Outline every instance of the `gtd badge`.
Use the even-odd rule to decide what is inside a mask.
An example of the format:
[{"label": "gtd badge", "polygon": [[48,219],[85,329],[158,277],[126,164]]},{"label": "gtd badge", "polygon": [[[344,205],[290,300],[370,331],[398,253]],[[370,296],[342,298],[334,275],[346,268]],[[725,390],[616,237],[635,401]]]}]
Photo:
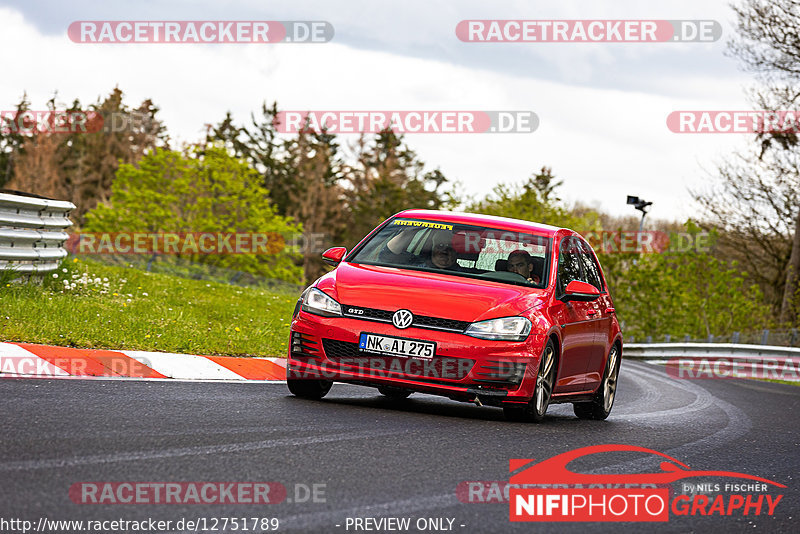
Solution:
[{"label": "gtd badge", "polygon": [[410,311],[405,309],[401,309],[394,313],[392,317],[392,321],[395,327],[399,329],[403,329],[407,328],[412,325],[413,319],[413,315]]}]

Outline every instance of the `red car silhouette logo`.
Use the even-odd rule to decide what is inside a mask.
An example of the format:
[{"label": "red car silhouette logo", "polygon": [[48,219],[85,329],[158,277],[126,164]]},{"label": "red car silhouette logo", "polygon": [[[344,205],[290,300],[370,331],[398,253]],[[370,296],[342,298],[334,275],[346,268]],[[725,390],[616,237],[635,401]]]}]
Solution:
[{"label": "red car silhouette logo", "polygon": [[[667,484],[683,479],[694,477],[725,477],[745,479],[766,483],[783,488],[787,487],[769,479],[737,472],[693,470],[687,465],[672,457],[654,450],[637,446],[617,444],[606,444],[579,448],[539,462],[510,477],[510,483],[516,485],[555,484]],[[568,469],[567,465],[578,458],[604,452],[641,452],[666,458],[660,465],[661,472],[653,473],[619,474],[599,474],[577,473]],[[535,460],[517,460],[511,462],[511,472],[518,466],[527,464]]]}]

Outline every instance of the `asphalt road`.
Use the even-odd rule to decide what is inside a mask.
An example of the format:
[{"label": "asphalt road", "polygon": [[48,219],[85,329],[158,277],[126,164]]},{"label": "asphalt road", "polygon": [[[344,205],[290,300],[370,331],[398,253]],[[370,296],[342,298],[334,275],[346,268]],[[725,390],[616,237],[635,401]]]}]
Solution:
[{"label": "asphalt road", "polygon": [[[214,383],[210,382],[0,379],[0,519],[52,520],[179,519],[215,518],[252,517],[279,518],[278,532],[376,532],[347,528],[347,518],[412,518],[451,518],[453,532],[641,531],[645,528],[657,531],[796,532],[800,501],[798,494],[800,387],[741,380],[673,380],[660,367],[624,360],[616,406],[606,422],[582,421],[574,417],[570,405],[551,406],[545,425],[506,423],[499,408],[478,407],[420,394],[399,402],[383,399],[375,389],[336,384],[324,400],[315,402],[291,397],[283,384]],[[666,453],[696,469],[736,471],[772,479],[787,486],[773,516],[694,517],[672,516],[668,523],[510,523],[508,503],[463,503],[455,493],[461,481],[507,481],[509,458],[545,459],[574,448],[607,443],[638,445]],[[67,495],[71,484],[90,481],[145,482],[204,481],[279,482],[288,489],[288,501],[273,505],[210,505],[74,504]],[[658,462],[637,453],[617,453],[582,459],[569,467],[581,472],[626,473],[658,471]],[[324,491],[315,502],[294,502],[316,483]],[[3,532],[15,532],[9,522]]]}]

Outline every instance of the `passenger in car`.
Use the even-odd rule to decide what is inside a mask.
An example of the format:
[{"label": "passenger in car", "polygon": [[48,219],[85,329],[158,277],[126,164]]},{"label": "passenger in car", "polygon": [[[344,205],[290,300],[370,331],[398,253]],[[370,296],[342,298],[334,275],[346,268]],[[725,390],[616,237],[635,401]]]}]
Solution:
[{"label": "passenger in car", "polygon": [[526,251],[521,249],[517,249],[510,254],[508,258],[507,268],[509,272],[514,272],[521,275],[529,281],[536,284],[541,283],[541,275],[533,272],[534,270],[534,258]]}]

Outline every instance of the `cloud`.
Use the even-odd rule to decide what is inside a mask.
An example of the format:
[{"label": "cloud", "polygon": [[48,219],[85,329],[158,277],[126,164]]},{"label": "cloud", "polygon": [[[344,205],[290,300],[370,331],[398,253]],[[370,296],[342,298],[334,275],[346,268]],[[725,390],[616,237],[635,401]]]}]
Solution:
[{"label": "cloud", "polygon": [[[0,49],[4,51],[0,93],[3,109],[11,109],[26,90],[36,108],[41,108],[56,89],[64,102],[79,97],[84,104],[106,95],[115,85],[125,91],[130,106],[150,97],[162,110],[161,115],[172,136],[189,142],[202,137],[206,122],[218,122],[228,110],[242,123],[265,102],[277,101],[281,109],[300,110],[440,110],[533,110],[541,119],[540,129],[532,134],[410,134],[405,139],[430,167],[439,167],[448,178],[461,181],[469,194],[483,196],[499,181],[521,181],[544,164],[551,167],[565,182],[562,197],[597,204],[612,213],[632,213],[624,203],[625,194],[636,194],[654,202],[654,216],[684,218],[692,215],[686,187],[707,180],[701,169],[747,140],[736,135],[675,135],[666,130],[666,116],[675,109],[748,109],[739,84],[719,80],[711,73],[666,79],[658,92],[638,88],[597,88],[584,84],[537,78],[535,63],[510,72],[451,61],[341,44],[339,26],[335,41],[327,44],[223,45],[168,44],[164,45],[96,45],[71,43],[66,36],[67,21],[60,33],[43,33],[16,9],[0,7]],[[623,70],[618,54],[604,59],[604,51],[598,64],[577,76],[591,78],[597,69],[622,69],[620,76],[637,77],[635,70]]]}]

